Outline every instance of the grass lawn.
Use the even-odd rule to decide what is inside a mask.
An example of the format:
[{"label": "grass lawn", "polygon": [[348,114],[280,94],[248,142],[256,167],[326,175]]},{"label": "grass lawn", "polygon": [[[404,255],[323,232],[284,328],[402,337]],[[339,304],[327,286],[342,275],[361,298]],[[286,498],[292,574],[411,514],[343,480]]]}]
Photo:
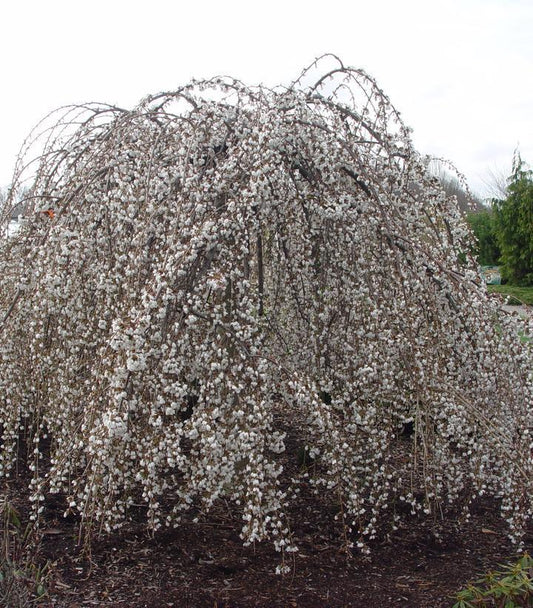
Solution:
[{"label": "grass lawn", "polygon": [[509,300],[508,304],[514,305],[525,304],[533,306],[533,287],[520,287],[509,285],[488,285],[488,291],[492,293],[499,293],[508,296]]}]

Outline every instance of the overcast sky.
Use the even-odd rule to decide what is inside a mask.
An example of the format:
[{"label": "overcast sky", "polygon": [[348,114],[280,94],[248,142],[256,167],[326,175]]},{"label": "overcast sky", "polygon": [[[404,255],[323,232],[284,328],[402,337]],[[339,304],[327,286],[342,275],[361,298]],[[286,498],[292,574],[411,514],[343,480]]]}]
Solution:
[{"label": "overcast sky", "polygon": [[223,74],[234,76],[250,84],[288,84],[307,65],[324,52],[337,53],[346,65],[362,68],[375,77],[413,131],[414,144],[423,153],[446,157],[465,173],[472,188],[482,196],[491,173],[508,174],[514,149],[518,146],[524,160],[533,166],[533,0],[292,0],[270,0],[260,3],[249,0],[90,0],[21,0],[2,2],[0,9],[0,69],[0,186],[9,183],[18,149],[29,131],[48,111],[65,104],[99,100],[130,108],[146,94],[172,89],[192,79]]}]

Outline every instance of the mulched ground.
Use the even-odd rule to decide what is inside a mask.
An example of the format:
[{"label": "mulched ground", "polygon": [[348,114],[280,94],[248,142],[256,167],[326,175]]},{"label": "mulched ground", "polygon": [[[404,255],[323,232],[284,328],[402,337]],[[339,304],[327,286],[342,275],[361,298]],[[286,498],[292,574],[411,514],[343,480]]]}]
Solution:
[{"label": "mulched ground", "polygon": [[[59,497],[49,496],[45,504],[42,540],[34,558],[35,563],[49,562],[48,595],[40,605],[50,608],[79,608],[92,606],[134,608],[381,608],[400,606],[415,608],[451,608],[454,602],[453,595],[468,582],[503,563],[517,560],[517,555],[507,538],[506,524],[500,519],[498,501],[488,498],[479,499],[472,505],[470,521],[464,522],[458,512],[448,511],[444,518],[418,517],[406,513],[399,528],[391,533],[386,525],[371,546],[369,557],[356,552],[351,556],[342,550],[342,530],[335,518],[339,506],[324,494],[315,495],[305,483],[288,516],[300,552],[290,555],[290,572],[283,576],[274,574],[281,558],[269,541],[244,548],[239,535],[242,522],[229,503],[221,501],[212,512],[198,523],[186,522],[177,529],[164,529],[153,535],[146,528],[143,508],[139,508],[130,522],[118,533],[93,540],[89,559],[78,544],[78,523],[74,517],[63,518],[65,505]],[[6,494],[17,508],[23,521],[28,513],[26,474],[0,486],[0,495]],[[292,476],[297,474],[300,466],[297,462],[299,439],[289,435],[283,461],[286,473]],[[407,457],[411,440],[408,436],[398,439],[398,457]],[[533,554],[533,530],[531,526],[525,537],[525,549]]]},{"label": "mulched ground", "polygon": [[[42,606],[77,608],[92,606],[114,606],[128,608],[174,607],[178,608],[319,608],[409,606],[427,608],[452,608],[452,594],[470,580],[503,562],[516,560],[516,555],[506,538],[506,529],[499,517],[497,502],[487,499],[476,502],[470,522],[462,524],[451,516],[436,522],[430,519],[408,518],[396,532],[384,535],[374,543],[370,557],[359,554],[348,556],[341,550],[340,529],[334,521],[335,507],[305,490],[291,515],[294,534],[298,539],[299,551],[290,563],[291,572],[283,576],[274,574],[281,557],[268,542],[244,548],[238,534],[240,528],[238,516],[232,513],[229,505],[222,504],[200,524],[185,523],[177,530],[163,530],[152,536],[145,530],[140,511],[137,522],[130,523],[118,534],[94,540],[90,560],[83,556],[77,542],[77,523],[62,517],[63,507],[56,498],[47,502],[44,532],[38,555],[41,561],[50,560],[49,594]],[[25,505],[12,494],[18,482],[11,482],[7,489],[22,511]],[[526,549],[533,550],[533,529],[526,536]]]},{"label": "mulched ground", "polygon": [[[478,504],[471,521],[458,530],[450,522],[443,527],[441,539],[436,539],[430,522],[413,522],[375,545],[369,559],[360,555],[349,558],[339,550],[338,530],[318,517],[311,501],[302,505],[301,516],[295,531],[300,540],[300,551],[295,557],[289,574],[280,576],[273,573],[281,558],[267,543],[244,548],[229,515],[198,525],[185,525],[178,530],[160,532],[150,539],[140,524],[132,525],[119,536],[97,540],[93,546],[91,562],[80,560],[75,541],[75,529],[67,526],[52,527],[45,533],[41,549],[42,556],[54,562],[53,579],[50,590],[52,605],[70,607],[96,606],[210,608],[286,607],[313,608],[410,606],[428,608],[451,607],[454,601],[449,597],[470,579],[502,562],[515,558],[494,505],[488,502]],[[533,534],[527,540],[529,547],[533,547]]]}]

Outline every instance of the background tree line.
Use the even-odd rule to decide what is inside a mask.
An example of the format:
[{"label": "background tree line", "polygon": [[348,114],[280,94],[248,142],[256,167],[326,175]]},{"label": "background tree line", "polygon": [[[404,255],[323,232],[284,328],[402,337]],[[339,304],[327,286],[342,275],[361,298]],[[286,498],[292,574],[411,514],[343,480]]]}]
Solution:
[{"label": "background tree line", "polygon": [[518,152],[514,156],[511,176],[508,178],[506,191],[501,198],[492,198],[490,207],[485,207],[467,215],[468,221],[478,241],[477,255],[480,265],[498,265],[504,281],[518,286],[533,286],[533,173],[522,160]]}]

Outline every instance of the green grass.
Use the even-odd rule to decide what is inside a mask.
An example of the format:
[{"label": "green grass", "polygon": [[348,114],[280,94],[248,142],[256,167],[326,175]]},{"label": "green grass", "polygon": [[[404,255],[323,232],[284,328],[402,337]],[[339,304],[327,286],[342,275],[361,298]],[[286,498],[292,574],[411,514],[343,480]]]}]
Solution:
[{"label": "green grass", "polygon": [[509,300],[508,304],[514,305],[525,304],[533,306],[533,287],[520,287],[509,285],[488,285],[487,288],[490,293],[499,293],[508,296]]}]

